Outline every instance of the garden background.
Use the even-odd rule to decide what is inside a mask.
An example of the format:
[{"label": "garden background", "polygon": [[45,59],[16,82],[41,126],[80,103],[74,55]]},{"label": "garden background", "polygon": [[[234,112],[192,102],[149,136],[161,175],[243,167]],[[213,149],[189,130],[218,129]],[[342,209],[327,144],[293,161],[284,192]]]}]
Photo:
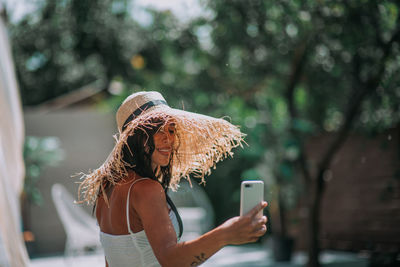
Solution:
[{"label": "garden background", "polygon": [[[245,179],[263,179],[266,185],[265,197],[269,204],[269,232],[265,239],[276,236],[295,240],[295,249],[308,251],[310,266],[319,266],[318,255],[322,249],[364,251],[390,259],[398,256],[400,249],[399,215],[400,205],[399,127],[400,109],[400,18],[398,1],[348,1],[226,0],[197,2],[198,14],[182,19],[171,11],[152,8],[140,8],[131,0],[42,0],[33,2],[31,12],[16,20],[9,13],[8,26],[22,102],[24,106],[27,134],[35,136],[26,143],[26,156],[30,150],[41,149],[49,153],[40,160],[34,157],[31,165],[27,164],[25,229],[35,234],[35,226],[39,229],[45,200],[51,181],[39,178],[46,175],[75,187],[71,174],[95,168],[108,154],[98,152],[111,150],[113,143],[111,135],[116,132],[112,116],[123,99],[132,92],[144,90],[159,90],[171,106],[218,117],[226,116],[247,134],[245,149],[236,149],[234,157],[219,164],[208,178],[204,188],[214,207],[216,225],[237,214],[240,197],[240,182]],[[51,243],[52,238],[36,233],[36,242],[45,244],[36,248],[36,253],[54,252],[62,248]],[[82,164],[69,165],[61,174],[57,166],[42,168],[49,163],[63,165],[63,159],[76,158],[78,153],[83,159],[75,159]],[[63,134],[81,150],[74,150],[64,144]],[[51,224],[60,234],[62,227]],[[41,139],[47,136],[57,136],[52,139]],[[187,5],[187,13],[193,6]],[[83,150],[91,154],[82,155]]]}]

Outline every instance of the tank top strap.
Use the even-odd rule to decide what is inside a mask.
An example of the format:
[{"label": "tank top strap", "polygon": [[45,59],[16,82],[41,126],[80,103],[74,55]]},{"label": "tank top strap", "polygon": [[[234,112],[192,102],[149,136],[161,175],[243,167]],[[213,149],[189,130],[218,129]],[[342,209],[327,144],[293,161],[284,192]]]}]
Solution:
[{"label": "tank top strap", "polygon": [[137,180],[136,180],[130,185],[127,196],[126,208],[126,212],[127,226],[128,230],[130,234],[134,234],[131,229],[130,227],[129,210],[130,197],[130,193],[132,186],[136,183],[140,181],[149,179],[152,180],[149,178],[141,178]]}]

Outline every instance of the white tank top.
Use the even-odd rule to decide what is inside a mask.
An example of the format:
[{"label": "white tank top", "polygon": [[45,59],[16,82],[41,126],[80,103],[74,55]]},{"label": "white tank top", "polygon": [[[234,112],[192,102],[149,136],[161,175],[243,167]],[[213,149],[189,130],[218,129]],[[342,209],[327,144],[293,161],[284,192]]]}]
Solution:
[{"label": "white tank top", "polygon": [[[129,266],[138,267],[146,267],[161,266],[156,258],[147,238],[144,230],[143,230],[134,234],[130,228],[129,213],[129,201],[131,188],[136,182],[150,178],[142,178],[133,182],[128,191],[126,206],[126,217],[129,234],[125,235],[113,235],[101,232],[100,233],[100,241],[103,247],[106,259],[109,267],[125,267]],[[168,204],[171,209],[169,216],[173,225],[179,242],[179,237],[178,233],[180,230],[177,217],[171,206]]]}]

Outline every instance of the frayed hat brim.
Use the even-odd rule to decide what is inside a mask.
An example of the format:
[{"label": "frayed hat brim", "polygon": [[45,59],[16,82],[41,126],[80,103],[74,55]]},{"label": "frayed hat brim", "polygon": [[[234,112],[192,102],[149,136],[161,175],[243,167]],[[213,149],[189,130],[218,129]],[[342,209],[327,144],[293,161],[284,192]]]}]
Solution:
[{"label": "frayed hat brim", "polygon": [[175,189],[181,178],[188,178],[192,175],[204,182],[204,176],[211,174],[211,169],[215,167],[216,163],[224,159],[229,156],[233,156],[232,149],[243,145],[243,141],[244,135],[237,126],[233,125],[224,118],[217,118],[177,109],[171,108],[165,105],[160,105],[152,107],[145,111],[139,116],[128,123],[124,131],[114,136],[116,143],[114,148],[104,163],[97,169],[87,174],[82,174],[80,188],[80,198],[81,202],[93,203],[96,199],[102,184],[107,180],[114,184],[124,179],[127,175],[127,170],[122,159],[122,149],[129,136],[134,134],[135,131],[139,126],[144,128],[152,123],[152,119],[161,119],[164,121],[174,121],[176,129],[176,141],[174,145],[175,149],[172,161],[173,163],[170,186]]}]

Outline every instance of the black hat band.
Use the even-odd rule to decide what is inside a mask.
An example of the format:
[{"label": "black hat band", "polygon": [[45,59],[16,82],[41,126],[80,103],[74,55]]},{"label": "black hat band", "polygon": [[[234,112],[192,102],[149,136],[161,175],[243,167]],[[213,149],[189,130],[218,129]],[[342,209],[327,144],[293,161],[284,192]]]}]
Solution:
[{"label": "black hat band", "polygon": [[144,104],[135,110],[126,120],[123,125],[121,132],[125,130],[128,123],[130,122],[141,114],[146,110],[154,106],[161,105],[166,105],[168,106],[167,102],[164,100],[153,100],[155,101],[150,101]]}]

